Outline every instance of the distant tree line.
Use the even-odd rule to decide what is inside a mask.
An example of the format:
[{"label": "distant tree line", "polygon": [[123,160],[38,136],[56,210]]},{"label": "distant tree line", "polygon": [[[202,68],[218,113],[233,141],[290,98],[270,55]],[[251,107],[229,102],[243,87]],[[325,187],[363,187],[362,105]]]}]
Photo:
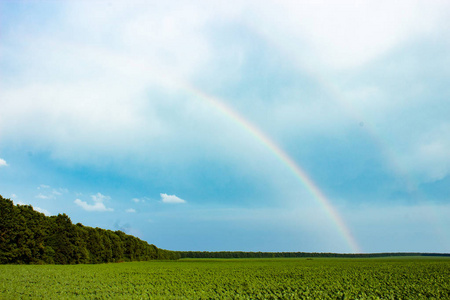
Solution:
[{"label": "distant tree line", "polygon": [[341,253],[297,252],[254,252],[232,251],[221,251],[217,252],[199,251],[179,251],[180,258],[299,258],[303,257],[308,258],[320,257],[353,258],[373,258],[377,257],[404,256],[446,256],[450,257],[450,253],[377,253],[355,254],[351,253],[347,254]]},{"label": "distant tree line", "polygon": [[174,251],[164,250],[121,231],[114,231],[84,226],[79,223],[75,225],[65,213],[49,217],[39,212],[35,211],[31,205],[14,205],[10,199],[6,199],[0,196],[0,264],[62,264],[101,263],[129,261],[144,261],[158,259],[178,259],[181,255]]}]

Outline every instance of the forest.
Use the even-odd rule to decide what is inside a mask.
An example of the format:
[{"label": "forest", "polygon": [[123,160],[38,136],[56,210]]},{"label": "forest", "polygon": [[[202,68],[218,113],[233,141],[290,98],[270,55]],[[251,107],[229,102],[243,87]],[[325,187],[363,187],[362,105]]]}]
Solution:
[{"label": "forest", "polygon": [[93,264],[114,262],[137,261],[145,261],[159,259],[178,259],[180,255],[176,252],[157,248],[153,245],[120,231],[114,231],[97,228],[88,227],[79,223],[73,224],[70,218],[65,214],[59,214],[55,216],[46,216],[42,213],[35,211],[31,205],[14,205],[13,201],[0,196],[0,264],[76,264],[89,263]]}]

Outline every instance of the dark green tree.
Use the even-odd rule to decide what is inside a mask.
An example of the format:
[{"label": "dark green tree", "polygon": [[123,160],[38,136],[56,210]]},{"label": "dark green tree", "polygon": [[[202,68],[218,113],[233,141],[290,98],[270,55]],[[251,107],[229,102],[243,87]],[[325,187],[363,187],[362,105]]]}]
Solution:
[{"label": "dark green tree", "polygon": [[137,238],[126,234],[120,231],[115,232],[98,228],[86,227],[79,223],[74,225],[69,217],[65,214],[48,217],[43,214],[33,210],[31,205],[14,205],[10,199],[6,199],[0,196],[0,263],[4,264],[9,263],[32,264],[41,263],[72,264],[87,263],[101,263],[125,261],[160,259],[179,259],[179,253],[160,249]]}]

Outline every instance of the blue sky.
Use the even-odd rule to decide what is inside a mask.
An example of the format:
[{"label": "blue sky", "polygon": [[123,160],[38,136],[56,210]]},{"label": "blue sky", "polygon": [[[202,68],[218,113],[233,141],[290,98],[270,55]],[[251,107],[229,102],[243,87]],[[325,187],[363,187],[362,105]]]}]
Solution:
[{"label": "blue sky", "polygon": [[[1,1],[0,6],[0,195],[22,204],[29,204],[48,215],[67,213],[74,223],[128,232],[162,248],[177,250],[209,250],[355,252],[341,229],[347,230],[362,252],[418,251],[425,252],[450,252],[450,102],[450,6],[448,1],[232,1],[170,1]],[[292,173],[292,168],[262,141],[262,137],[288,156],[312,182],[310,186]],[[324,196],[343,224],[336,221],[310,189],[313,184]]]}]

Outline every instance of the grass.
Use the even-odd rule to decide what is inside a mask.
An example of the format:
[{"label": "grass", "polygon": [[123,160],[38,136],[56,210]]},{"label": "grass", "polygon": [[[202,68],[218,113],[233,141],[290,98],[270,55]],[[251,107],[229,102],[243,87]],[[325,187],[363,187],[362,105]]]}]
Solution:
[{"label": "grass", "polygon": [[184,259],[176,261],[160,261],[91,265],[0,265],[0,299],[70,299],[74,298],[91,299],[275,299],[450,299],[450,258],[410,257],[402,257],[388,258],[351,259],[345,258],[316,258],[312,259],[300,258],[260,259]]}]

